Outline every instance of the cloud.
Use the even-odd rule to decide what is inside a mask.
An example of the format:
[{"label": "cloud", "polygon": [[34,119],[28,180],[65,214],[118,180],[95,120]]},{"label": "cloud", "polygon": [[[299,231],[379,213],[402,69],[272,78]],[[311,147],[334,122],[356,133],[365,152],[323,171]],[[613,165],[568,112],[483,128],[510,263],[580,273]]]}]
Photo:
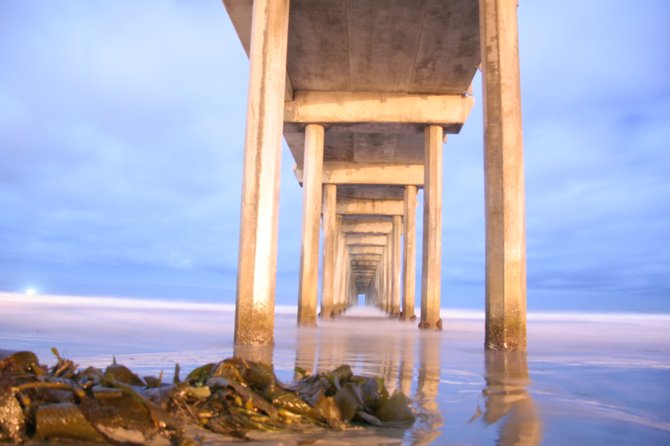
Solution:
[{"label": "cloud", "polygon": [[[248,62],[222,4],[215,2],[4,2],[0,5],[0,56],[4,69],[0,73],[0,209],[0,289],[16,290],[40,280],[52,292],[64,293],[163,296],[234,300]],[[644,5],[603,2],[522,2],[519,11],[527,199],[529,307],[534,308],[583,308],[599,304],[618,309],[670,309],[665,276],[670,269],[670,259],[662,244],[670,238],[670,156],[668,149],[670,112],[670,53],[659,49],[660,42],[670,41],[668,2],[647,0]],[[481,99],[479,81],[475,82],[476,107],[461,134],[450,136],[444,151],[443,301],[450,306],[484,307],[484,221]],[[291,172],[293,160],[285,147],[282,156],[277,294],[279,303],[296,303],[302,204],[302,193]]]}]

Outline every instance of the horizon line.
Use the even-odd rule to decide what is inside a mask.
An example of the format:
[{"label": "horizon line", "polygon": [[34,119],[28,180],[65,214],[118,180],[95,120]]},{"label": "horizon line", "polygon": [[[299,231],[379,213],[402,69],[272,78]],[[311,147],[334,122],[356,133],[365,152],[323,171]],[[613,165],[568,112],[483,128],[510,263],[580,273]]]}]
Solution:
[{"label": "horizon line", "polygon": [[[125,308],[147,308],[168,310],[235,311],[235,303],[226,302],[216,303],[197,301],[124,297],[82,296],[50,294],[39,294],[31,295],[19,292],[0,292],[0,302],[7,301],[18,303],[25,303],[59,305],[85,304],[89,306]],[[589,321],[593,322],[600,321],[628,320],[647,321],[665,321],[670,322],[670,312],[663,312],[653,313],[645,312],[621,311],[603,312],[570,310],[527,311],[527,319],[531,321]],[[441,307],[440,316],[446,319],[467,319],[484,320],[485,316],[484,310],[468,308],[446,307]],[[297,315],[297,305],[290,305],[280,304],[275,306],[275,314],[286,315]],[[420,308],[415,308],[416,313],[420,313]]]}]

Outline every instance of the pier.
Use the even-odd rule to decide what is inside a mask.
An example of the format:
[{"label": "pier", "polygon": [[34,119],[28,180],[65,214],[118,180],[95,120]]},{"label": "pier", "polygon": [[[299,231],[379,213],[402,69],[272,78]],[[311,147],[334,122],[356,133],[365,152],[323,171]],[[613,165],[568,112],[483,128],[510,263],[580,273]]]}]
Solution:
[{"label": "pier", "polygon": [[[526,272],[524,184],[517,27],[517,0],[363,0],[354,2],[317,0],[223,0],[225,6],[250,61],[234,338],[237,345],[271,345],[273,341],[280,160],[282,135],[295,161],[295,175],[303,190],[300,269],[296,290],[299,326],[315,326],[320,318],[334,318],[364,295],[367,303],[403,320],[417,320],[420,329],[440,330],[442,229],[442,153],[448,135],[456,135],[465,124],[475,101],[471,86],[476,70],[482,69],[484,126],[483,133],[486,221],[486,318],[485,347],[496,350],[526,350]],[[417,193],[422,188],[423,196],[420,314],[415,315]],[[319,233],[323,232],[323,252],[319,253]]]}]

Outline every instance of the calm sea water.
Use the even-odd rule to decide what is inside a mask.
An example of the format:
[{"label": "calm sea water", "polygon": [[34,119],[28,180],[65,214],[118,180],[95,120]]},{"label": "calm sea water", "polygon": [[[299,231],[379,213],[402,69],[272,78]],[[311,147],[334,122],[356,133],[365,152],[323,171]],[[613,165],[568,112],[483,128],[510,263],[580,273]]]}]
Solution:
[{"label": "calm sea water", "polygon": [[[483,352],[483,319],[479,313],[444,310],[445,330],[441,332],[420,332],[413,323],[390,320],[372,308],[352,308],[342,319],[321,323],[319,329],[296,329],[294,308],[277,308],[275,349],[270,353],[279,379],[291,381],[295,365],[311,371],[326,370],[347,362],[358,374],[383,376],[390,390],[399,389],[412,397],[418,421],[407,431],[384,430],[333,434],[312,444],[422,444],[455,445],[510,444],[670,445],[670,315],[601,314],[529,314],[528,355]],[[177,361],[185,374],[195,366],[232,356],[233,308],[226,305],[88,298],[38,297],[0,294],[0,350],[28,349],[37,352],[43,362],[52,363],[51,346],[83,366],[105,367],[113,357],[142,374],[170,373]],[[300,439],[282,438],[283,444],[296,444]]]}]

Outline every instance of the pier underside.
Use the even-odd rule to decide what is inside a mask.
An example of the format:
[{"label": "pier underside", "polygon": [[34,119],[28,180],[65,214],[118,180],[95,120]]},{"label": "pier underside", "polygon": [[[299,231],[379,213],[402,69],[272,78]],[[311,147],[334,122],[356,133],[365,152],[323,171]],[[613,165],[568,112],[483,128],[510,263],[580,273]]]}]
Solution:
[{"label": "pier underside", "polygon": [[[276,261],[277,192],[282,132],[295,161],[295,176],[304,189],[298,323],[316,326],[318,313],[325,319],[339,314],[364,294],[367,301],[402,319],[415,318],[416,220],[417,191],[424,189],[420,328],[441,329],[442,153],[447,134],[458,134],[474,105],[471,83],[480,65],[484,73],[484,95],[487,225],[487,347],[525,349],[525,240],[522,155],[516,21],[516,0],[291,0],[223,0],[251,64],[238,279],[236,341],[240,343],[271,343]],[[318,305],[319,230],[324,238],[320,311]]]}]

